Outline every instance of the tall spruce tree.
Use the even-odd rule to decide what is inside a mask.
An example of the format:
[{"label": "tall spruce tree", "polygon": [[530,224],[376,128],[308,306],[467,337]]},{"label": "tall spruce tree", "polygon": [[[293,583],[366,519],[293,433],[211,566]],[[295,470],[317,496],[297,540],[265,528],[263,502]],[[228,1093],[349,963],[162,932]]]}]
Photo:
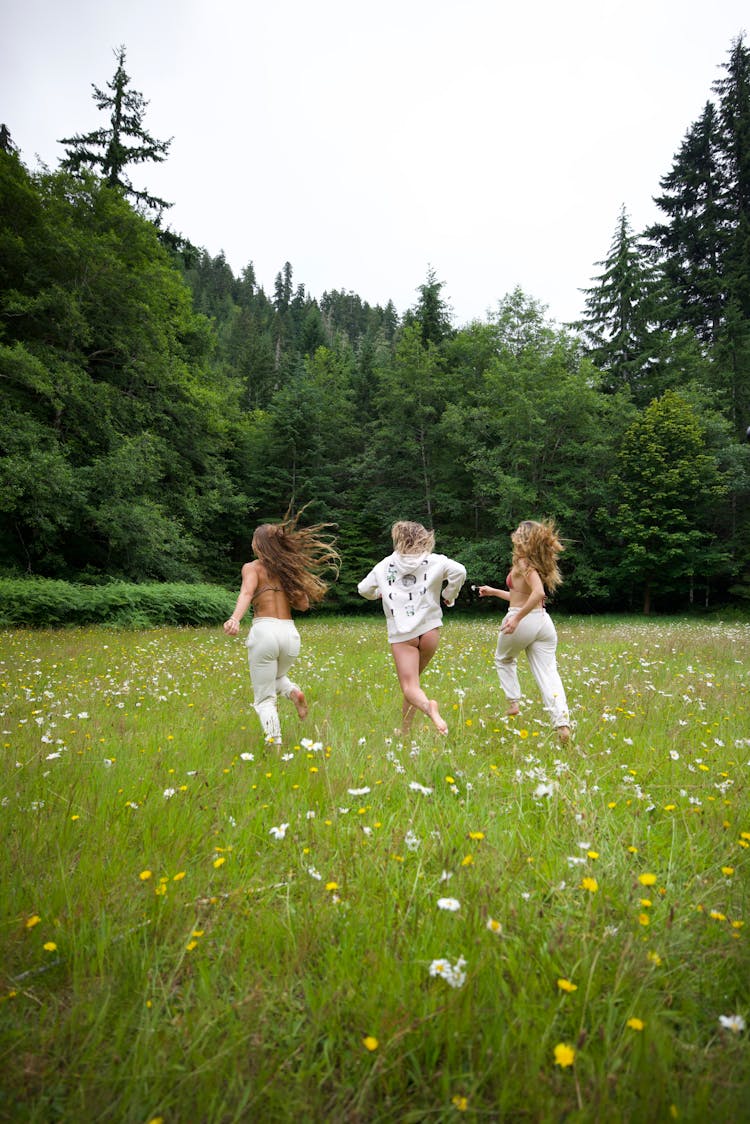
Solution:
[{"label": "tall spruce tree", "polygon": [[727,62],[721,64],[726,74],[714,83],[715,103],[708,103],[700,119],[689,130],[669,174],[661,180],[663,192],[656,200],[667,221],[652,226],[646,233],[671,285],[671,324],[689,327],[711,348],[715,385],[724,391],[727,411],[738,433],[743,433],[750,419],[750,53],[741,36],[733,42]]},{"label": "tall spruce tree", "polygon": [[721,269],[726,243],[725,227],[724,180],[719,153],[718,117],[714,105],[708,101],[701,117],[688,131],[669,173],[661,179],[662,194],[654,200],[668,218],[667,222],[654,224],[645,233],[656,250],[656,257],[661,261],[669,287],[670,301],[668,320],[674,326],[690,326],[703,341],[714,343],[718,338],[723,316],[723,289]]},{"label": "tall spruce tree", "polygon": [[603,373],[602,387],[612,393],[629,387],[635,401],[645,403],[650,399],[652,387],[650,375],[657,362],[658,345],[657,336],[659,288],[659,276],[633,231],[628,214],[622,206],[608,257],[597,265],[603,266],[603,272],[594,279],[597,284],[585,290],[585,314],[577,326],[583,333],[588,355]]},{"label": "tall spruce tree", "polygon": [[419,299],[415,307],[405,318],[406,322],[415,322],[419,325],[423,346],[433,345],[438,346],[452,334],[451,309],[440,293],[445,283],[438,280],[435,270],[429,265],[425,282],[418,287]]},{"label": "tall spruce tree", "polygon": [[85,168],[99,173],[109,186],[117,189],[147,217],[151,218],[159,225],[163,211],[173,205],[145,190],[138,190],[132,184],[126,170],[130,165],[148,162],[164,162],[172,141],[155,140],[144,128],[144,114],[148,104],[141,93],[130,88],[130,78],[125,69],[126,48],[121,45],[115,52],[117,66],[113,78],[107,83],[108,93],[92,83],[94,100],[98,108],[110,113],[109,126],[59,140],[65,146],[67,155],[60,165],[66,170],[76,173]]}]

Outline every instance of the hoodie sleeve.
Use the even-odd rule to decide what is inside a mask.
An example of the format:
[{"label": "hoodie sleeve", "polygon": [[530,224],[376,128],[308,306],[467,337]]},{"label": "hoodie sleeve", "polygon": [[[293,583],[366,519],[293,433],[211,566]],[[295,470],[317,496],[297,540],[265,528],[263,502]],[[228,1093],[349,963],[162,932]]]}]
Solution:
[{"label": "hoodie sleeve", "polygon": [[373,569],[358,585],[358,591],[361,596],[369,600],[375,600],[380,594],[379,586],[375,569]]},{"label": "hoodie sleeve", "polygon": [[463,565],[445,556],[444,561],[444,578],[448,583],[443,590],[442,595],[444,601],[448,606],[452,606],[466,579],[466,570]]}]

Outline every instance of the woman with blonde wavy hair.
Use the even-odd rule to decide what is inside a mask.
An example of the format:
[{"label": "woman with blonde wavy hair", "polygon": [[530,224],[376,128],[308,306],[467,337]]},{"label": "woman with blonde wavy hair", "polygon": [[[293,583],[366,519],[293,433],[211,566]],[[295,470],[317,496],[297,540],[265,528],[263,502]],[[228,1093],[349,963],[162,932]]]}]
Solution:
[{"label": "woman with blonde wavy hair", "polygon": [[288,673],[300,650],[300,637],[292,618],[292,609],[303,611],[323,599],[328,587],[320,574],[330,568],[337,576],[340,559],[332,540],[322,534],[330,524],[319,524],[309,527],[297,526],[302,510],[292,517],[288,511],[281,523],[260,525],[253,534],[252,547],[255,559],[242,567],[242,583],[233,614],[222,626],[228,636],[238,636],[241,619],[252,605],[253,621],[247,641],[249,667],[254,696],[254,706],[268,741],[276,745],[283,744],[277,706],[277,695],[283,695],[293,701],[300,719],[307,717],[308,705],[303,690],[288,678]]},{"label": "woman with blonde wavy hair", "polygon": [[564,549],[553,521],[548,519],[540,522],[528,520],[521,522],[511,536],[513,549],[511,569],[506,579],[507,591],[485,585],[478,587],[480,597],[496,597],[510,604],[502,623],[495,656],[495,663],[501,686],[508,701],[507,716],[519,714],[521,694],[517,671],[517,657],[525,649],[531,670],[542,696],[543,703],[561,742],[566,743],[570,737],[570,722],[566,696],[556,663],[557,633],[545,607],[546,592],[552,593],[563,581],[556,561]]},{"label": "woman with blonde wavy hair", "polygon": [[435,533],[417,522],[402,520],[393,524],[391,531],[394,551],[378,563],[358,585],[360,595],[371,600],[381,598],[387,625],[387,633],[403,697],[401,734],[409,734],[416,709],[430,717],[436,730],[443,735],[448,734],[448,726],[440,714],[437,701],[428,697],[420,685],[420,677],[438,647],[442,622],[441,598],[448,607],[453,605],[466,577],[465,567],[444,555],[434,553]]}]

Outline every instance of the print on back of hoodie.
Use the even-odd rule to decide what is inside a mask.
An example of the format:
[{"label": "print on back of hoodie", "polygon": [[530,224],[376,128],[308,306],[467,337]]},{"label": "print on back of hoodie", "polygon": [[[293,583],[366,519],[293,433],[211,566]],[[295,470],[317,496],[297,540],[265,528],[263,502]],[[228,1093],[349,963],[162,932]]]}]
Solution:
[{"label": "print on back of hoodie", "polygon": [[[423,557],[409,558],[402,555],[397,557],[397,562],[391,561],[388,567],[388,581],[390,588],[388,595],[390,613],[397,619],[400,613],[409,618],[414,617],[420,600],[427,590],[427,567],[430,559]],[[421,588],[418,588],[420,571],[421,573]]]}]

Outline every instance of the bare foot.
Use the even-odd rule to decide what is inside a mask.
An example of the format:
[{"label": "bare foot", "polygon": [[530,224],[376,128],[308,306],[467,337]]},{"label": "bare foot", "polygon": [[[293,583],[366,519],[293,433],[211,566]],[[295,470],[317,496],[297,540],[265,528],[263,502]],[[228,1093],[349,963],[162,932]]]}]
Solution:
[{"label": "bare foot", "polygon": [[436,700],[430,700],[428,704],[428,714],[438,732],[443,735],[447,735],[448,731],[448,726],[439,713],[438,705]]},{"label": "bare foot", "polygon": [[508,705],[506,712],[506,716],[510,717],[517,716],[520,712],[520,708],[517,702],[513,702]]},{"label": "bare foot", "polygon": [[301,689],[296,689],[291,692],[290,697],[296,707],[299,718],[303,720],[307,717],[308,709],[305,696]]},{"label": "bare foot", "polygon": [[566,744],[570,740],[571,734],[570,728],[567,726],[561,726],[557,728],[557,733],[559,740],[562,744]]},{"label": "bare foot", "polygon": [[399,732],[404,736],[409,736],[415,712],[415,708],[404,701],[402,716],[402,724]]}]

